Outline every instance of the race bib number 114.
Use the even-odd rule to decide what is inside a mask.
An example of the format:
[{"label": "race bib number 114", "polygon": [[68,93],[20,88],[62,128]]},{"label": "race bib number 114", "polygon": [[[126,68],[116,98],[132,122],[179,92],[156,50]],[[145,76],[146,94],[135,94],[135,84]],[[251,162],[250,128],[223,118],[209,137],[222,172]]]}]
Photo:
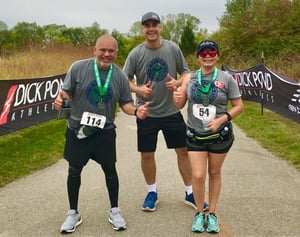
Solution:
[{"label": "race bib number 114", "polygon": [[105,125],[106,119],[106,117],[101,115],[96,114],[88,112],[84,112],[82,116],[80,124],[83,125],[94,127],[97,127],[103,129]]}]

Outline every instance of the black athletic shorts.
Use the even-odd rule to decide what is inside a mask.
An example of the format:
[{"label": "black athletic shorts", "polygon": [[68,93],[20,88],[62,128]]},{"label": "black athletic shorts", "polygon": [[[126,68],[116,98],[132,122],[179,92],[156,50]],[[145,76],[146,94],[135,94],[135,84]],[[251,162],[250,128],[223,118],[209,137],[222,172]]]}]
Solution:
[{"label": "black athletic shorts", "polygon": [[157,141],[158,137],[158,133],[161,129],[168,148],[175,148],[186,147],[185,135],[186,133],[186,125],[182,115],[179,111],[178,113],[165,117],[155,118],[157,117],[148,117],[143,120],[137,119],[137,129],[138,151],[141,152],[152,152],[156,151]]},{"label": "black athletic shorts", "polygon": [[116,133],[115,129],[106,129],[92,135],[84,139],[78,139],[75,134],[74,130],[67,128],[65,135],[66,139],[64,151],[64,158],[68,161],[70,165],[77,166],[82,166],[86,165],[89,159],[93,159],[100,164],[111,164],[116,162]]}]

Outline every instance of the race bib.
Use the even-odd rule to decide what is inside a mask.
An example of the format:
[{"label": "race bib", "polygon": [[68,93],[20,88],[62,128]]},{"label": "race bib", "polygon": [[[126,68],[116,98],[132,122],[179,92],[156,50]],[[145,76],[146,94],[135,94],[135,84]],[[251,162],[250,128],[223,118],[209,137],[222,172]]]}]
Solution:
[{"label": "race bib", "polygon": [[193,116],[198,119],[204,121],[212,121],[216,116],[216,106],[212,105],[205,106],[201,104],[194,104],[193,107]]},{"label": "race bib", "polygon": [[96,114],[88,112],[84,112],[82,116],[80,124],[83,125],[94,127],[97,127],[103,129],[105,125],[106,119],[106,117],[101,115]]}]

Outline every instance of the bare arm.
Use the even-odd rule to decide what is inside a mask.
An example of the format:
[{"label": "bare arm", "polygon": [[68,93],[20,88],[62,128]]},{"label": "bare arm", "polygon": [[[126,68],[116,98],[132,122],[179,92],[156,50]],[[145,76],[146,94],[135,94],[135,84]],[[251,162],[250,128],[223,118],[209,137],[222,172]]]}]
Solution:
[{"label": "bare arm", "polygon": [[222,124],[226,123],[230,120],[234,118],[240,114],[243,110],[243,103],[241,98],[236,98],[238,99],[230,99],[230,104],[231,102],[232,107],[228,112],[227,110],[228,116],[226,113],[218,118],[214,119],[206,126],[213,132],[217,131],[222,125]]}]

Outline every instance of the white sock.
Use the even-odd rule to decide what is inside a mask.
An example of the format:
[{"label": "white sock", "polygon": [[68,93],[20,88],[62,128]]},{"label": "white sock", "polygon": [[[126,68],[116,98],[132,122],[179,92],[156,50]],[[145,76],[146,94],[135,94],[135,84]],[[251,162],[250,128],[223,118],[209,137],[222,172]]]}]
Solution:
[{"label": "white sock", "polygon": [[185,190],[187,194],[188,195],[189,195],[194,192],[192,190],[192,185],[188,186],[185,186]]},{"label": "white sock", "polygon": [[149,192],[157,192],[156,189],[157,189],[156,184],[157,183],[153,183],[155,184],[147,185],[148,191]]}]

